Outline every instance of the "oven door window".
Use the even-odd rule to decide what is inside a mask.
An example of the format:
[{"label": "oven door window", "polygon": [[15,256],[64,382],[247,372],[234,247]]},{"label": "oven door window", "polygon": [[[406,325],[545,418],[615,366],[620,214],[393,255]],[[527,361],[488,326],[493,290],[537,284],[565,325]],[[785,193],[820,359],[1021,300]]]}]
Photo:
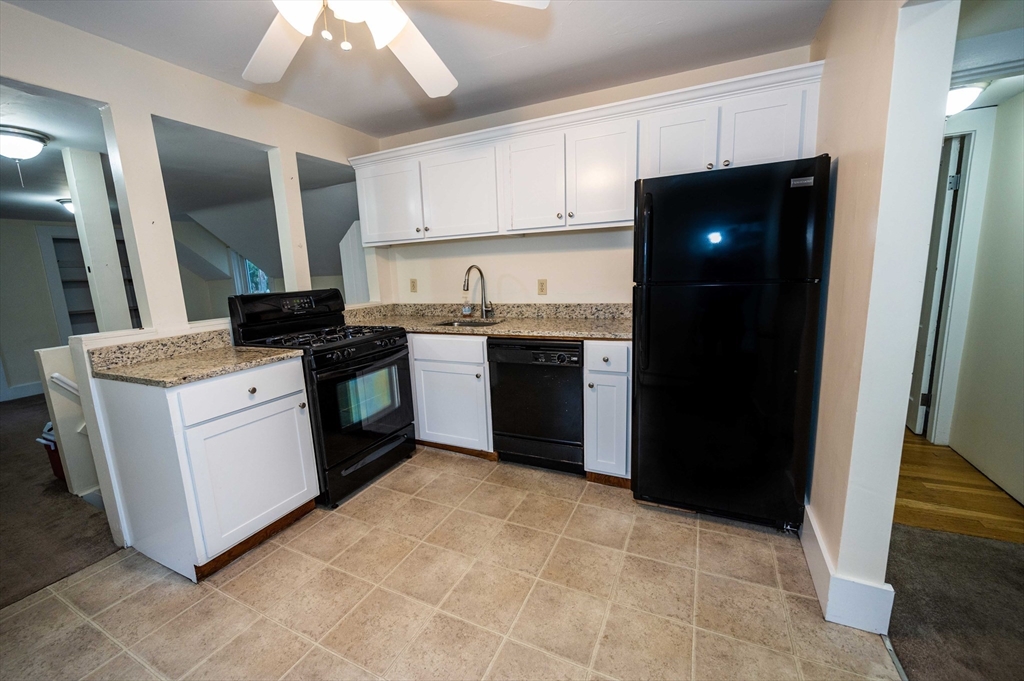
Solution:
[{"label": "oven door window", "polygon": [[314,374],[318,411],[325,461],[328,467],[351,460],[400,429],[407,427],[413,420],[412,399],[408,355],[407,350],[399,355],[380,360],[369,365],[348,370],[337,370],[321,375]]},{"label": "oven door window", "polygon": [[349,428],[357,424],[368,423],[378,420],[397,409],[401,403],[396,366],[392,365],[364,375],[357,376],[335,386],[337,403],[339,411],[339,421],[342,428]]}]

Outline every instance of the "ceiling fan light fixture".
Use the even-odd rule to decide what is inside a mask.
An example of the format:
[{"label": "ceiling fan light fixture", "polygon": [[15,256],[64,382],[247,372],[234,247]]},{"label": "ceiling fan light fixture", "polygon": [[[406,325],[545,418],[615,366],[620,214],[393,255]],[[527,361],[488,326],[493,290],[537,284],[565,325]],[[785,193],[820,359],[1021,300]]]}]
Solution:
[{"label": "ceiling fan light fixture", "polygon": [[38,155],[47,144],[50,138],[42,133],[26,129],[3,125],[0,129],[0,155],[17,161],[31,159]]},{"label": "ceiling fan light fixture", "polygon": [[381,49],[393,41],[409,21],[408,17],[395,0],[328,0],[328,6],[334,13],[336,18],[343,21],[354,23],[360,23],[365,22],[371,31],[376,49]]},{"label": "ceiling fan light fixture", "polygon": [[66,210],[72,214],[76,213],[75,212],[75,207],[71,198],[64,198],[60,199],[55,200],[63,206]]},{"label": "ceiling fan light fixture", "polygon": [[283,18],[294,28],[305,36],[311,36],[317,19],[323,8],[323,0],[272,0],[275,6]]},{"label": "ceiling fan light fixture", "polygon": [[984,82],[982,83],[976,83],[951,89],[947,95],[946,116],[956,115],[971,106],[978,97],[990,83]]}]

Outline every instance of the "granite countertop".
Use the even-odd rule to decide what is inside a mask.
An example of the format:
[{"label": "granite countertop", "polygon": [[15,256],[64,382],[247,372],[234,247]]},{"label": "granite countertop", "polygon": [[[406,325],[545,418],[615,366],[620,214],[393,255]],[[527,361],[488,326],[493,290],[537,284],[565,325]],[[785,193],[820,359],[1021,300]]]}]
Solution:
[{"label": "granite countertop", "polygon": [[232,345],[228,331],[213,331],[98,348],[89,351],[94,378],[128,382],[164,388],[170,388],[301,356],[301,350],[236,347]]},{"label": "granite countertop", "polygon": [[495,325],[478,327],[438,326],[443,322],[466,319],[468,321],[479,320],[479,306],[475,304],[473,317],[462,318],[460,304],[401,304],[379,305],[346,310],[347,323],[398,326],[411,333],[453,334],[498,337],[529,337],[534,338],[630,340],[632,331],[631,308],[629,304],[497,304],[493,304],[493,320],[501,320]]}]

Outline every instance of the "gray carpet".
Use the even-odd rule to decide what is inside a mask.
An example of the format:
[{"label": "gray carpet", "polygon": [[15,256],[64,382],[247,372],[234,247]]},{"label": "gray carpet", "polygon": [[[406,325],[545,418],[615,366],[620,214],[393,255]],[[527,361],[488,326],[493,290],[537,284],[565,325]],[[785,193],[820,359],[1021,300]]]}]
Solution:
[{"label": "gray carpet", "polygon": [[0,607],[6,606],[96,562],[117,550],[112,540],[104,512],[69,493],[53,475],[42,445],[35,442],[49,418],[43,396],[37,396],[0,403]]},{"label": "gray carpet", "polygon": [[898,657],[911,681],[1018,681],[1024,678],[1024,545],[897,525],[893,527],[886,581],[896,590],[889,635]]}]

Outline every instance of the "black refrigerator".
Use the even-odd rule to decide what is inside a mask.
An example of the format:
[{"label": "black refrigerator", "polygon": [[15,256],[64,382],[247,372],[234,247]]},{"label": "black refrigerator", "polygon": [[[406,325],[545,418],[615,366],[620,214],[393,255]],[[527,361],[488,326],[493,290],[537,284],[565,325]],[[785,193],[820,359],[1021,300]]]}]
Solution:
[{"label": "black refrigerator", "polygon": [[789,529],[802,523],[809,454],[811,450],[820,348],[829,199],[830,158],[826,154],[814,158],[636,181],[634,242],[632,488],[637,499]]}]

